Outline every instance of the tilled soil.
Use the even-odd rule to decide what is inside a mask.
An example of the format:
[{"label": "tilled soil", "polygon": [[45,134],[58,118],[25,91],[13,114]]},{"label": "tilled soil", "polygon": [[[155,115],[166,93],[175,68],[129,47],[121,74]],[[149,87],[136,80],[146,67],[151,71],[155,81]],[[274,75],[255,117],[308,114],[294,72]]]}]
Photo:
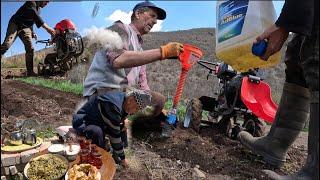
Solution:
[{"label": "tilled soil", "polygon": [[1,80],[1,122],[10,122],[12,123],[18,120],[31,119],[35,119],[42,123],[45,127],[46,123],[49,126],[56,127],[60,125],[71,124],[71,116],[77,104],[81,99],[81,97],[73,94],[47,88],[37,86],[33,86],[25,83],[13,80]]},{"label": "tilled soil", "polygon": [[191,130],[186,130],[181,128],[177,128],[174,133],[172,138],[165,141],[162,141],[153,135],[154,138],[149,139],[152,148],[148,148],[160,155],[160,157],[172,159],[190,163],[192,167],[199,165],[201,170],[209,174],[216,174],[229,176],[235,179],[267,179],[261,171],[264,169],[271,169],[276,171],[281,174],[285,174],[297,171],[302,166],[305,159],[305,151],[298,148],[290,148],[287,161],[281,169],[275,169],[264,162],[261,157],[259,157],[243,147],[238,141],[227,138],[223,135],[219,134],[216,127],[212,127],[200,131],[200,135]]},{"label": "tilled soil", "polygon": [[[243,147],[238,141],[232,140],[218,133],[215,127],[203,129],[199,134],[189,129],[185,129],[178,127],[174,132],[172,138],[164,140],[159,137],[159,131],[144,131],[142,136],[134,137],[131,148],[126,150],[127,155],[130,166],[128,169],[118,167],[115,179],[200,179],[204,177],[208,179],[267,179],[261,172],[262,169],[275,169],[266,164],[262,159]],[[1,122],[12,122],[29,118],[35,119],[41,122],[45,126],[49,126],[56,127],[60,125],[70,125],[73,112],[83,97],[72,94],[24,83],[10,79],[1,79]],[[306,133],[303,132],[296,144],[289,149],[287,161],[281,169],[276,169],[280,174],[286,174],[294,172],[301,168],[305,161],[306,157]]]}]

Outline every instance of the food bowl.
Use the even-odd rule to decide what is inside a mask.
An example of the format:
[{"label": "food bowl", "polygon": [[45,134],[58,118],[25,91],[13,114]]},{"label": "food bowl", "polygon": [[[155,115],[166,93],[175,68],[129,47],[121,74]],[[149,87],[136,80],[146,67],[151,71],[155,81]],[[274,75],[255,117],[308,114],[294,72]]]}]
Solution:
[{"label": "food bowl", "polygon": [[52,144],[48,149],[49,153],[63,155],[65,154],[65,146],[62,144]]},{"label": "food bowl", "polygon": [[[75,179],[76,176],[78,180],[79,179],[84,179],[97,180],[101,180],[101,174],[99,170],[94,166],[90,164],[81,164],[79,165],[75,164],[68,170],[65,176],[65,180],[71,180]],[[109,178],[105,178],[103,179],[107,179]]]},{"label": "food bowl", "polygon": [[45,178],[55,180],[60,180],[66,173],[68,169],[68,160],[63,156],[56,154],[45,154],[34,158],[27,163],[24,169],[24,174],[27,180],[28,179],[43,179]]},{"label": "food bowl", "polygon": [[69,161],[73,161],[75,160],[77,156],[80,151],[80,145],[78,144],[69,144],[71,145],[66,145],[64,150],[65,152],[65,154],[67,158]]}]

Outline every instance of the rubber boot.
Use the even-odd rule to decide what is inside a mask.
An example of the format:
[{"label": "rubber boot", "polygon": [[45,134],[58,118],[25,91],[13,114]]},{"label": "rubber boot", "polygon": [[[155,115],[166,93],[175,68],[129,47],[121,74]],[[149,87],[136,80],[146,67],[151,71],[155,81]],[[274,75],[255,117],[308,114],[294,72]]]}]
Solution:
[{"label": "rubber boot", "polygon": [[319,91],[312,93],[311,100],[315,102],[311,102],[310,113],[309,131],[308,134],[308,155],[306,163],[304,167],[298,172],[292,175],[285,176],[281,176],[274,172],[269,170],[264,170],[264,171],[269,177],[273,179],[288,180],[319,180]]},{"label": "rubber boot", "polygon": [[174,126],[165,121],[165,122],[162,123],[162,127],[161,136],[163,138],[170,138],[172,135],[172,131],[174,130]]},{"label": "rubber boot", "polygon": [[176,114],[177,114],[176,109],[172,109],[174,110],[170,110],[173,112],[169,112],[167,115],[166,119],[162,124],[162,128],[161,137],[164,138],[170,138],[172,136],[172,132],[176,126],[178,121],[178,118]]},{"label": "rubber boot", "polygon": [[26,64],[27,73],[25,74],[28,76],[37,76],[37,75],[33,70],[33,59],[34,53],[32,52],[27,53],[25,54]]},{"label": "rubber boot", "polygon": [[239,139],[242,144],[256,153],[262,156],[266,162],[278,168],[283,165],[285,161],[285,157],[289,148],[297,137],[304,126],[309,114],[310,108],[310,94],[309,90],[303,87],[293,84],[289,83],[285,83],[283,89],[281,100],[273,123],[269,133],[263,137],[254,137],[249,133],[245,131],[240,132],[238,136]]}]

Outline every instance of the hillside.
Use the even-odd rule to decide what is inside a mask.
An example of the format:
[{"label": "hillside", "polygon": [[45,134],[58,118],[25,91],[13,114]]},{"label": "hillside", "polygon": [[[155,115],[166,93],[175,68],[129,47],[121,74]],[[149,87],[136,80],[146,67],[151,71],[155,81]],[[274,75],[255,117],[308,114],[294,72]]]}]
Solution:
[{"label": "hillside", "polygon": [[[166,43],[175,41],[178,42],[192,44],[202,49],[204,53],[204,56],[202,60],[215,61],[215,28],[197,28],[199,29],[195,29],[167,32],[151,32],[143,37],[144,40],[143,49],[147,50],[148,49],[157,48]],[[166,95],[174,95],[180,72],[180,65],[178,60],[166,60],[147,65],[148,80],[151,89],[156,90]],[[199,65],[195,65],[189,73],[185,87],[183,96],[188,98],[201,96],[204,95],[208,95],[213,96],[214,92],[217,91],[218,81],[216,77],[210,77],[208,81],[206,78],[209,71]],[[282,85],[284,78],[284,63],[282,63],[276,67],[265,70],[266,81],[270,84],[273,92],[274,99],[278,101],[282,89]],[[82,82],[87,70],[89,64],[76,67],[68,73],[68,77],[75,82]],[[91,61],[96,48],[95,46],[88,46],[88,44],[85,40],[85,46],[86,48],[82,56]],[[41,59],[45,56],[42,54],[51,48],[37,52],[36,59]],[[6,58],[9,62],[13,59],[20,59],[25,55],[19,55],[14,57]]]},{"label": "hillside", "polygon": [[[199,28],[197,29],[169,32],[157,32],[148,34],[144,36],[144,49],[150,49],[159,47],[162,44],[173,41],[195,45],[203,50],[204,54],[203,60],[211,61],[213,62],[217,61],[215,54],[215,28]],[[159,62],[148,66],[149,74],[148,78],[151,88],[159,90],[163,92],[171,94],[175,92],[175,87],[179,78],[180,68],[179,62],[170,61]],[[185,89],[184,90],[184,96],[189,98],[192,97],[198,97],[204,95],[208,95],[212,96],[217,89],[218,85],[218,79],[210,76],[208,81],[206,78],[209,71],[199,65],[195,65],[189,73]],[[265,75],[266,80],[270,85],[274,93],[275,100],[278,101],[282,88],[282,84],[284,80],[284,70],[285,66],[283,62],[279,66],[272,68],[263,70]]]},{"label": "hillside", "polygon": [[[202,49],[204,53],[202,60],[213,61],[213,62],[217,61],[215,54],[215,28],[198,28],[196,29],[184,30],[168,32],[152,32],[143,36],[144,43],[142,48],[145,50],[161,47],[160,46],[169,42],[178,42],[192,44]],[[151,89],[158,91],[166,95],[173,96],[175,91],[181,69],[179,61],[173,59],[171,60],[159,61],[155,63],[147,65],[148,82]],[[207,81],[207,75],[209,71],[199,65],[195,65],[190,71],[185,86],[183,96],[185,98],[200,97],[198,96],[206,95],[213,96],[218,89],[219,84],[218,79],[211,76]],[[278,102],[282,91],[282,86],[284,79],[284,70],[285,66],[283,63],[273,68],[263,70],[265,75],[266,80],[270,85],[272,89],[274,100]],[[94,53],[95,46],[91,46],[88,50],[84,52],[84,56],[91,60]],[[83,78],[78,78],[85,76],[81,72],[79,76],[79,70],[74,69],[70,74],[77,77],[71,79],[79,79],[81,83]],[[85,69],[82,66],[81,69]],[[285,47],[282,51],[284,52]]]}]

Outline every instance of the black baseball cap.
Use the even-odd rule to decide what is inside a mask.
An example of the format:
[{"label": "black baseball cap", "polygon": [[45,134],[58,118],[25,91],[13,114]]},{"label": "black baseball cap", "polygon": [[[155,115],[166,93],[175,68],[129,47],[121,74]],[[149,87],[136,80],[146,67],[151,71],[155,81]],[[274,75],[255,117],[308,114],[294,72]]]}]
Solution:
[{"label": "black baseball cap", "polygon": [[157,19],[162,20],[164,20],[166,18],[166,14],[165,10],[162,9],[158,7],[154,4],[148,1],[146,1],[136,4],[134,8],[133,7],[133,12],[134,12],[138,9],[142,7],[147,7],[154,8],[156,10],[158,17]]}]

